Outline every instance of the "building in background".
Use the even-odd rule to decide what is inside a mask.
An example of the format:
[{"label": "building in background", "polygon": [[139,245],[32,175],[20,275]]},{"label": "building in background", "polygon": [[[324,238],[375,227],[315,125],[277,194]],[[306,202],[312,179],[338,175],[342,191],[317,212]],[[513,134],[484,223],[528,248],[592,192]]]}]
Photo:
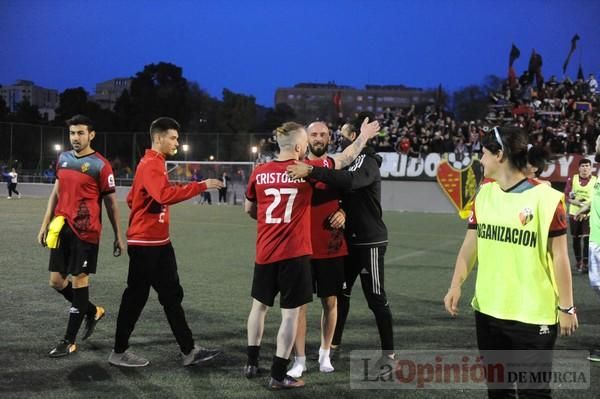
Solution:
[{"label": "building in background", "polygon": [[413,104],[435,103],[435,90],[429,90],[407,87],[403,85],[367,85],[362,89],[330,83],[323,84],[317,83],[300,83],[291,88],[277,88],[275,95],[275,104],[285,103],[294,109],[298,120],[307,121],[318,119],[334,120],[340,116],[349,117],[362,111],[370,111],[376,113],[384,112],[386,108],[394,109],[401,108],[406,108]]},{"label": "building in background", "polygon": [[115,78],[113,79],[96,84],[96,95],[91,96],[91,100],[99,104],[104,109],[114,110],[114,107],[118,99],[122,94],[126,90],[130,91],[132,79],[130,78]]},{"label": "building in background", "polygon": [[57,90],[45,88],[35,85],[33,81],[25,80],[17,80],[14,84],[0,87],[0,94],[7,106],[10,112],[16,112],[18,104],[23,101],[27,101],[32,105],[37,107],[42,117],[47,120],[54,120],[55,116],[55,110],[59,105],[59,94]]}]

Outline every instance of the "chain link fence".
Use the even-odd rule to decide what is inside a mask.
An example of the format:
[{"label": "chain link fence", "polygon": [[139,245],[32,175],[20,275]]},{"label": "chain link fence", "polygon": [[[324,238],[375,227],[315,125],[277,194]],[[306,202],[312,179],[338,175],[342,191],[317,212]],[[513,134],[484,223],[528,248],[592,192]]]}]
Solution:
[{"label": "chain link fence", "polygon": [[[15,167],[20,175],[19,179],[23,182],[52,182],[55,162],[59,153],[70,147],[67,127],[60,127],[19,123],[0,122],[0,165],[3,169]],[[270,137],[272,133],[219,133],[181,132],[179,136],[179,152],[174,160],[187,161],[255,161],[260,154],[261,143]],[[98,151],[111,162],[117,179],[126,184],[133,176],[134,170],[139,160],[150,145],[150,138],[148,132],[98,132],[92,143],[93,148]],[[253,153],[252,147],[257,147]]]}]

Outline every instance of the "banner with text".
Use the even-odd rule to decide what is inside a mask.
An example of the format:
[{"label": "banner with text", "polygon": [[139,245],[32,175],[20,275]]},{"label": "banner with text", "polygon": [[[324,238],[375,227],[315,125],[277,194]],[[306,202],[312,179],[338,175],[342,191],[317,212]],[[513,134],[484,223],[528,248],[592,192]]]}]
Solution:
[{"label": "banner with text", "polygon": [[[459,159],[454,153],[446,154],[431,153],[423,158],[410,157],[406,155],[392,152],[383,152],[378,154],[384,159],[380,168],[381,177],[386,180],[436,181],[437,167],[443,159],[446,159],[450,165],[456,169],[463,169],[470,164],[472,158],[468,154]],[[579,154],[566,154],[548,164],[547,168],[542,174],[540,178],[544,180],[548,180],[552,182],[564,182],[571,176],[578,172],[578,166],[579,160],[584,157]],[[592,160],[594,175],[596,171],[596,166],[594,163],[594,155],[587,155],[585,158]]]}]

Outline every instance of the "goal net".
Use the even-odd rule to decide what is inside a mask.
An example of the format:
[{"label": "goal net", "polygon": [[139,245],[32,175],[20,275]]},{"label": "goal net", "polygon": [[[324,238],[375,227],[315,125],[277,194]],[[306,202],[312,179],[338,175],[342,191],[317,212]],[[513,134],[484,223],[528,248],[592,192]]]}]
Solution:
[{"label": "goal net", "polygon": [[[245,192],[248,181],[254,167],[254,162],[230,162],[208,161],[184,161],[168,160],[166,164],[170,182],[184,183],[197,180],[198,181],[210,178],[217,179],[221,179],[225,172],[228,178],[226,184],[225,203],[232,205],[244,205]],[[219,195],[218,190],[209,190],[208,194],[198,198],[198,201],[208,201],[214,203],[219,203]]]}]

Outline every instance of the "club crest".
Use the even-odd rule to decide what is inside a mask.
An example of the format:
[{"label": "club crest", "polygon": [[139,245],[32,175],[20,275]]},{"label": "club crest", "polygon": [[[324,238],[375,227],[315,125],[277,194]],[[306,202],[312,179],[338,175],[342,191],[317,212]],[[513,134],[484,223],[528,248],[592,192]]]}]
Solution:
[{"label": "club crest", "polygon": [[440,187],[457,210],[461,219],[467,219],[471,213],[472,205],[474,196],[480,183],[483,178],[483,167],[478,159],[473,159],[465,168],[459,169],[454,168],[447,160],[442,160],[438,166],[437,171],[436,178]]},{"label": "club crest", "polygon": [[530,208],[524,208],[519,214],[519,219],[522,225],[524,226],[533,220],[533,210]]}]

